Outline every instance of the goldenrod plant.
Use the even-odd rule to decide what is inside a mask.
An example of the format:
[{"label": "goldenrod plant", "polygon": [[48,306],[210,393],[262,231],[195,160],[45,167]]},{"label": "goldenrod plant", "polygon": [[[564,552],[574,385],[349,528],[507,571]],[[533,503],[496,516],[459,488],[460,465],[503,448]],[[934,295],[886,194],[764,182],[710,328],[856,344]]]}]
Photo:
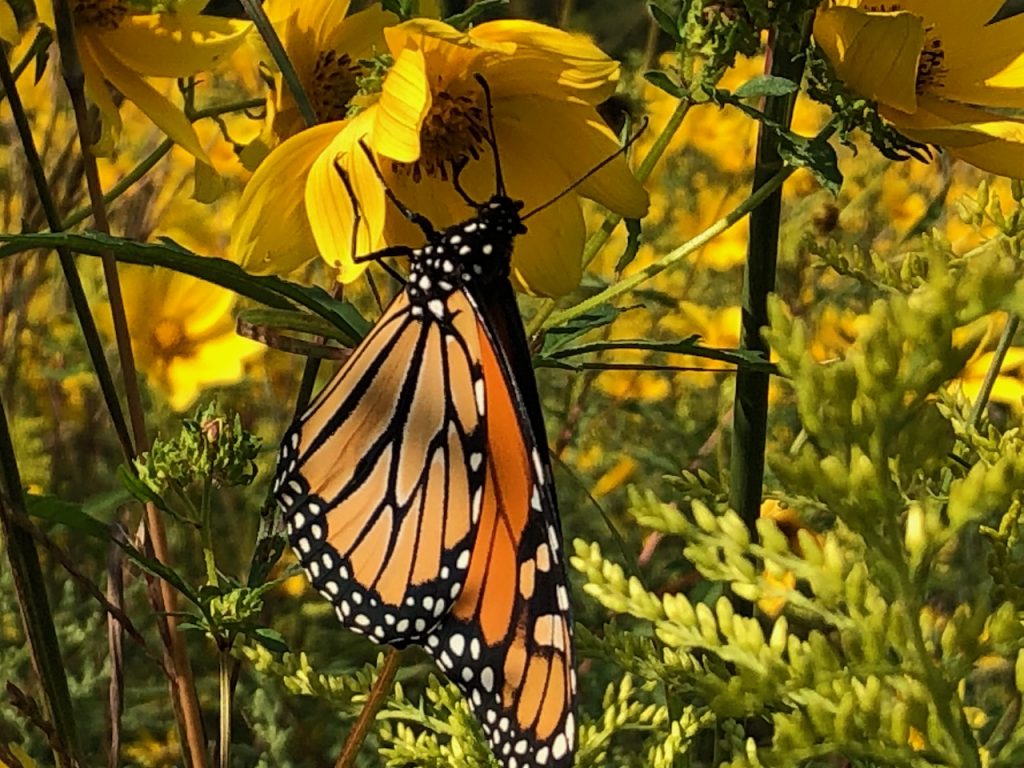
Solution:
[{"label": "goldenrod plant", "polygon": [[442,229],[473,215],[455,180],[476,200],[496,192],[495,145],[509,194],[532,208],[569,190],[527,223],[511,261],[540,394],[570,569],[580,710],[571,723],[580,768],[1015,767],[1024,764],[1024,438],[1022,122],[1024,118],[1024,15],[1014,2],[799,0],[518,0],[265,0],[0,0],[0,682],[0,766],[441,768],[538,764],[551,753],[496,755],[470,704],[415,644],[398,651],[343,629],[291,554],[270,490],[282,434],[401,289],[406,263],[359,258],[381,248],[423,244],[388,192]]}]

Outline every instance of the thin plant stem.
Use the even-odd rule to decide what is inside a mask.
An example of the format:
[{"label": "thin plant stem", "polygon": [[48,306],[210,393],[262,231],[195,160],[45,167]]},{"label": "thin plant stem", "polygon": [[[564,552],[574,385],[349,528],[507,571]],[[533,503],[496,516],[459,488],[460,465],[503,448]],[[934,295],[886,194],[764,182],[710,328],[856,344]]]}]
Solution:
[{"label": "thin plant stem", "polygon": [[379,673],[368,695],[367,700],[345,742],[334,768],[352,768],[359,750],[367,735],[371,724],[382,707],[391,688],[399,666],[400,654],[396,649],[389,649]]},{"label": "thin plant stem", "polygon": [[553,314],[540,326],[545,329],[562,325],[626,293],[680,262],[741,220],[766,198],[779,188],[795,169],[788,166],[782,168],[765,184],[729,213],[694,237],[646,267],[632,274],[591,297],[568,309]]},{"label": "thin plant stem", "polygon": [[259,0],[239,0],[242,6],[268,48],[281,73],[284,80],[292,95],[307,126],[311,127],[318,122],[315,112],[277,33],[271,24]]},{"label": "thin plant stem", "polygon": [[[12,70],[12,78],[16,82],[31,62],[34,61],[39,52],[48,48],[52,40],[51,33],[43,27],[40,27],[34,40],[29,48]],[[0,102],[7,96],[8,88],[5,84],[0,90]]]},{"label": "thin plant stem", "polygon": [[[161,142],[127,174],[109,189],[104,195],[103,199],[106,206],[118,199],[153,168],[174,146],[173,140],[166,138]],[[261,97],[197,110],[189,116],[193,122],[206,118],[257,107],[266,103]],[[63,222],[62,229],[67,231],[92,216],[92,205],[87,205],[68,215]]]},{"label": "thin plant stem", "polygon": [[[176,595],[170,584],[160,579],[157,590],[152,592],[155,601],[154,608],[166,631],[160,634],[168,644],[173,674],[172,694],[178,701],[179,726],[184,740],[183,751],[187,753],[187,763],[195,768],[204,768],[206,761],[205,735],[189,657],[175,617]],[[60,52],[61,68],[74,110],[93,220],[97,230],[109,234],[109,226],[96,161],[89,144],[93,132],[85,98],[84,75],[78,55],[74,31],[74,19],[68,0],[57,0],[54,5],[57,41]],[[141,453],[149,448],[139,385],[115,259],[109,251],[101,256],[128,408],[136,450]],[[169,564],[170,560],[162,518],[154,505],[149,503],[145,505],[145,521],[155,557],[164,564]]]},{"label": "thin plant stem", "polygon": [[980,425],[982,415],[987,407],[992,391],[1001,371],[1002,366],[1020,325],[1020,319],[1018,315],[1011,313],[1000,336],[989,367],[984,378],[976,399],[972,406],[969,416],[969,427],[975,429]]},{"label": "thin plant stem", "polygon": [[[100,337],[76,265],[69,249],[65,247],[57,247],[57,252],[73,306],[95,371],[103,398],[109,412],[123,455],[127,461],[135,454],[131,436],[119,399],[111,371],[107,363]],[[0,55],[0,84],[4,87],[28,167],[48,225],[52,231],[59,231],[61,224],[59,212],[49,188],[45,170],[37,149],[26,114],[5,55]]]},{"label": "thin plant stem", "polygon": [[15,595],[23,623],[32,665],[41,684],[47,707],[60,748],[53,751],[57,766],[72,768],[79,765],[80,748],[67,679],[36,547],[32,536],[16,524],[13,518],[27,513],[17,461],[2,401],[0,401],[0,528],[2,528],[15,589]]},{"label": "thin plant stem", "polygon": [[[730,504],[754,535],[761,504],[767,432],[768,395],[770,375],[764,372],[740,368],[737,373],[733,415],[733,431],[730,467]],[[767,358],[769,350],[760,330],[768,324],[767,297],[775,288],[781,209],[781,186],[777,185],[751,212],[748,252],[744,272],[740,343],[740,349],[759,352]],[[774,181],[785,166],[780,150],[779,126],[785,128],[790,124],[795,100],[795,93],[766,97],[762,111],[774,126],[762,124],[759,131],[752,187],[755,195]],[[769,44],[770,74],[799,83],[802,79],[813,11],[808,11],[799,24],[785,24],[777,27]]]},{"label": "thin plant stem", "polygon": [[[667,149],[673,137],[678,130],[693,103],[689,98],[680,100],[648,152],[637,167],[635,174],[638,181],[642,183],[648,179]],[[617,214],[608,214],[600,227],[588,239],[581,259],[584,267],[589,266],[601,249],[606,244],[615,228],[623,218]],[[547,300],[542,304],[531,318],[527,328],[527,338],[533,338],[542,330],[552,326],[546,322],[557,306],[555,300]]]},{"label": "thin plant stem", "polygon": [[220,649],[218,654],[219,660],[219,759],[219,768],[227,768],[230,764],[232,697],[230,654],[228,649]]}]

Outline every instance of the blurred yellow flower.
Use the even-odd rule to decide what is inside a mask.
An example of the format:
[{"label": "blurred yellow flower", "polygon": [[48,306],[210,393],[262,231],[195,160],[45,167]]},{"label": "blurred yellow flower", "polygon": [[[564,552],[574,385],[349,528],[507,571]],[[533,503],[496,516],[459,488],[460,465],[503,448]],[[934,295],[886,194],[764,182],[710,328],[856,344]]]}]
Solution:
[{"label": "blurred yellow flower", "polygon": [[[467,164],[461,180],[466,192],[481,201],[495,192],[494,167],[487,142],[488,128],[483,91],[474,75],[483,75],[492,91],[495,139],[506,160],[504,171],[509,193],[531,207],[547,201],[617,150],[619,145],[594,108],[615,89],[619,66],[585,38],[527,21],[489,21],[464,34],[441,22],[418,19],[384,30],[387,46],[394,62],[383,82],[380,97],[348,122],[315,128],[278,147],[252,179],[269,188],[270,169],[288,169],[290,181],[309,171],[304,193],[307,216],[320,253],[339,270],[339,279],[348,282],[359,276],[367,265],[354,263],[352,248],[355,211],[334,164],[341,163],[352,182],[361,213],[355,248],[360,254],[387,245],[418,244],[423,236],[386,200],[384,189],[358,142],[365,142],[377,156],[387,184],[406,205],[428,217],[439,228],[474,215],[450,182],[455,169]],[[585,234],[579,196],[589,197],[626,216],[640,216],[647,210],[648,198],[621,156],[581,184],[576,194],[567,195],[530,219],[529,232],[518,240],[513,263],[513,278],[521,289],[548,295],[561,295],[576,286],[581,274],[580,258]],[[287,223],[289,236],[294,236],[294,221],[283,222],[268,204],[270,191],[246,196],[239,234],[244,262],[280,270],[277,253],[252,240],[251,218],[262,219],[264,231]]]},{"label": "blurred yellow flower", "polygon": [[[151,386],[163,393],[174,410],[183,411],[191,406],[205,387],[235,383],[244,376],[246,362],[261,354],[264,348],[260,344],[236,335],[232,310],[237,297],[233,292],[174,271],[138,266],[119,267],[127,317],[137,366],[145,375]],[[101,312],[97,318],[107,335],[111,335],[109,312]]]},{"label": "blurred yellow flower", "polygon": [[7,0],[0,0],[0,40],[15,46],[20,41],[20,33],[15,15]]},{"label": "blurred yellow flower", "polygon": [[[959,375],[952,383],[960,389],[969,402],[975,402],[980,392],[982,384],[994,360],[994,353],[989,351],[1007,322],[1007,315],[1002,312],[997,312],[960,329],[954,335],[954,347],[976,345],[974,352]],[[989,402],[1000,403],[1009,407],[1016,413],[1024,413],[1024,347],[1015,346],[1008,349],[989,397]]]},{"label": "blurred yellow flower", "polygon": [[[75,26],[75,34],[88,97],[97,105],[102,117],[102,134],[94,150],[99,154],[110,154],[123,124],[110,85],[133,103],[169,137],[208,166],[209,160],[190,122],[179,108],[148,82],[145,78],[184,78],[212,68],[242,43],[251,27],[250,23],[199,14],[207,0],[179,0],[162,4],[163,10],[153,13],[142,12],[125,0],[70,0]],[[52,0],[37,0],[39,20],[51,29],[55,28]]]},{"label": "blurred yellow flower", "polygon": [[982,169],[1009,176],[1024,177],[1024,120],[1011,117],[1004,110],[1024,108],[1024,16],[987,26],[1002,0],[904,0],[881,5],[863,0],[828,0],[820,6],[814,21],[814,39],[843,81],[855,92],[879,102],[880,114],[911,140],[942,146],[955,156]]}]

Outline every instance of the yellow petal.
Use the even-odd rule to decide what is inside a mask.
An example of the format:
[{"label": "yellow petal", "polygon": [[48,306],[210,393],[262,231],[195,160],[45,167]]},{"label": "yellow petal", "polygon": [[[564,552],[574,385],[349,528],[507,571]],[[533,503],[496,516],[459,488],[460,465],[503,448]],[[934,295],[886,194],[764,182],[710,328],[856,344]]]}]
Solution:
[{"label": "yellow petal", "polygon": [[344,22],[333,29],[325,29],[322,46],[326,50],[333,50],[347,53],[352,60],[369,59],[377,52],[383,51],[386,45],[384,35],[385,28],[398,22],[398,17],[394,14],[384,10],[377,4],[344,19]]},{"label": "yellow petal", "polygon": [[[350,121],[313,163],[305,189],[306,214],[318,250],[326,262],[339,270],[338,279],[346,284],[358,278],[368,265],[354,262],[354,255],[370,253],[381,248],[381,234],[384,227],[386,198],[384,189],[358,141],[367,133],[373,115],[365,112]],[[353,254],[353,228],[355,224],[353,200],[335,166],[336,159],[345,171],[358,204],[359,225]]]},{"label": "yellow petal", "polygon": [[423,120],[431,106],[431,95],[426,73],[423,52],[412,48],[405,48],[399,54],[384,81],[381,96],[373,110],[374,118],[371,141],[376,152],[399,162],[413,162],[420,157],[420,131]]},{"label": "yellow petal", "polygon": [[190,357],[176,357],[169,361],[166,372],[166,392],[171,408],[180,413],[192,406],[202,390],[211,387],[232,384],[242,379],[245,371],[245,362],[261,354],[266,348],[256,342],[236,335],[232,332],[202,342]]},{"label": "yellow petal", "polygon": [[179,107],[175,106],[134,71],[126,66],[101,44],[91,44],[89,50],[103,76],[128,99],[132,102],[168,136],[183,148],[207,164],[212,164],[200,143],[193,127]]},{"label": "yellow petal", "polygon": [[15,46],[20,41],[20,32],[18,28],[17,20],[7,0],[0,0],[0,39]]},{"label": "yellow petal", "polygon": [[950,151],[952,155],[986,171],[1015,178],[1024,178],[1024,120],[1015,120],[977,108],[949,102],[923,95],[919,102],[919,110],[912,116],[892,110],[882,110],[882,116],[891,121],[903,134],[916,141],[939,145]]},{"label": "yellow petal", "polygon": [[848,7],[833,7],[817,11],[814,22],[814,39],[831,63],[839,78],[858,94],[911,113],[916,109],[916,87],[919,58],[925,38],[925,30],[920,17],[907,12],[871,13]]},{"label": "yellow petal", "polygon": [[122,126],[122,122],[118,108],[114,102],[103,74],[93,57],[93,44],[91,36],[87,33],[79,36],[79,56],[85,80],[85,89],[88,99],[98,107],[100,114],[100,137],[91,149],[97,156],[107,156],[112,153]]},{"label": "yellow petal", "polygon": [[234,259],[250,272],[286,274],[309,261],[318,253],[308,225],[305,203],[305,189],[309,171],[316,159],[327,147],[343,127],[342,123],[335,122],[313,127],[300,133],[281,144],[270,153],[247,184],[240,200],[232,235],[231,250]]},{"label": "yellow petal", "polygon": [[513,256],[512,273],[513,281],[518,290],[532,294],[555,297],[568,293],[577,287],[582,275],[581,257],[586,235],[584,222],[578,199],[573,195],[567,195],[528,220],[526,224],[528,232],[517,239]]},{"label": "yellow petal", "polygon": [[52,0],[36,0],[36,11],[39,22],[51,30],[55,29],[54,13]]},{"label": "yellow petal", "polygon": [[97,37],[126,67],[142,76],[184,78],[213,68],[241,45],[252,28],[251,23],[211,16],[161,13],[127,16],[116,30],[98,33]]},{"label": "yellow petal", "polygon": [[[579,195],[592,199],[620,215],[636,219],[646,215],[649,203],[648,195],[630,170],[624,156],[620,155],[598,171],[593,170],[620,150],[619,142],[589,105],[569,102],[558,102],[524,96],[512,99],[504,99],[495,106],[495,121],[503,126],[500,136],[516,130],[528,136],[545,158],[541,162],[545,165],[558,165],[570,183],[586,177],[577,189]],[[499,144],[499,152],[504,159],[507,154]]]},{"label": "yellow petal", "polygon": [[607,99],[614,91],[619,77],[619,64],[604,53],[586,36],[567,32],[531,21],[515,20],[500,20],[484,23],[472,29],[468,35],[476,42],[512,43],[516,46],[514,56],[495,60],[488,69],[493,68],[494,87],[502,93],[535,93],[551,84],[569,89],[592,105]]}]

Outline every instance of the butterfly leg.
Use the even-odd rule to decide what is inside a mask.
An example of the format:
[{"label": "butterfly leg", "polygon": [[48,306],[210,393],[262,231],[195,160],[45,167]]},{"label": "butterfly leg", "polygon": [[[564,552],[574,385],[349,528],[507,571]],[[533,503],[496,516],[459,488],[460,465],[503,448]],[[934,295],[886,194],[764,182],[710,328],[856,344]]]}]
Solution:
[{"label": "butterfly leg", "polygon": [[419,227],[430,241],[437,233],[430,221],[423,215],[412,210],[399,200],[384,178],[382,173],[371,150],[361,139],[359,144],[366,155],[378,178],[381,182],[387,198],[395,205],[405,218]]}]

